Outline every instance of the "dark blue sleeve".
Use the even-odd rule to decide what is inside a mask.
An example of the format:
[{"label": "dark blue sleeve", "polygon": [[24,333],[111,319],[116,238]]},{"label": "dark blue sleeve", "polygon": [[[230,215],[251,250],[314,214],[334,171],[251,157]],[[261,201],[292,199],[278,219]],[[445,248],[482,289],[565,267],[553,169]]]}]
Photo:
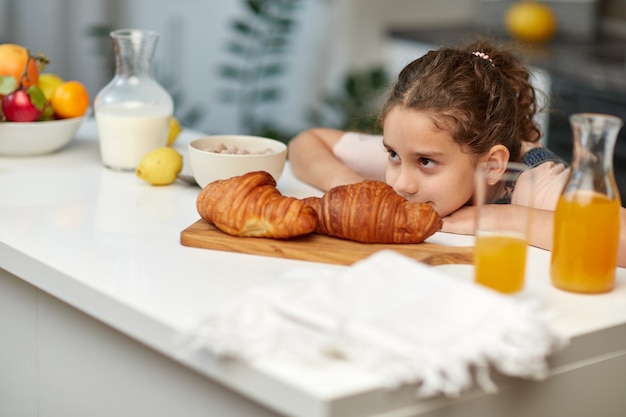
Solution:
[{"label": "dark blue sleeve", "polygon": [[546,148],[541,147],[537,147],[531,149],[522,156],[521,162],[526,165],[530,167],[534,167],[539,165],[545,162],[551,162],[560,163],[566,166],[568,165],[566,161],[562,158],[552,151]]}]

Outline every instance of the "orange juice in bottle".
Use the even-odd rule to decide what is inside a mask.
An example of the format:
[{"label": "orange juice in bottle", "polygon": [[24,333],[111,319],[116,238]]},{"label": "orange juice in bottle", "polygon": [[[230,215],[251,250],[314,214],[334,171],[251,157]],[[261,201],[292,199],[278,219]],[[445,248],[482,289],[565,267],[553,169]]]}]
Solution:
[{"label": "orange juice in bottle", "polygon": [[554,286],[563,290],[581,293],[601,293],[611,291],[614,286],[616,270],[620,223],[620,209],[621,203],[613,172],[613,150],[622,121],[614,116],[589,113],[574,114],[570,119],[574,135],[574,156],[568,181],[557,203],[554,221],[554,235],[550,274]]},{"label": "orange juice in bottle", "polygon": [[556,287],[566,290],[585,293],[598,293],[610,291],[614,287],[619,231],[619,218],[620,202],[616,199],[609,199],[605,195],[589,191],[579,191],[560,196],[555,216],[554,247],[551,262],[551,270],[552,282]]}]

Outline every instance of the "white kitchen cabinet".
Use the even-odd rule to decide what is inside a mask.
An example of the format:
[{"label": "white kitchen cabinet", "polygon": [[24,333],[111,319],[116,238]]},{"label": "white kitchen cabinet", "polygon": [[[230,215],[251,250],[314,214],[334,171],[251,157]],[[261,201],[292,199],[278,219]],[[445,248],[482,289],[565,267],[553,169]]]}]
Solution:
[{"label": "white kitchen cabinet", "polygon": [[164,417],[177,416],[194,417],[217,416],[240,416],[273,417],[278,415],[231,391],[105,325],[21,280],[0,268],[0,416],[5,417]]}]

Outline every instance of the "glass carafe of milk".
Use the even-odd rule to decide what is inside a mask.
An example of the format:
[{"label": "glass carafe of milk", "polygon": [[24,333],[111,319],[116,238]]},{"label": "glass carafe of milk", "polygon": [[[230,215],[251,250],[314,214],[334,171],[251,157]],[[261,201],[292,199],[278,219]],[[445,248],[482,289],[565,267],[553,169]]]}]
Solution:
[{"label": "glass carafe of milk", "polygon": [[120,171],[134,171],[142,159],[148,152],[166,145],[169,120],[173,113],[173,101],[171,95],[153,78],[151,67],[158,36],[154,31],[122,29],[110,33],[113,42],[116,62],[116,72],[114,77],[97,95],[94,102],[94,110],[98,132],[102,162],[108,168]]}]

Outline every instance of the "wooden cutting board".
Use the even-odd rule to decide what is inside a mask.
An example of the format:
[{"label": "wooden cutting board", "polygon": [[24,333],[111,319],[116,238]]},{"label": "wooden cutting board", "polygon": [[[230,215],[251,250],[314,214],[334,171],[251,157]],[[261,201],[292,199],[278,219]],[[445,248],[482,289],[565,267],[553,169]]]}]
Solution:
[{"label": "wooden cutting board", "polygon": [[285,258],[343,265],[350,265],[357,261],[365,258],[378,251],[385,249],[391,249],[430,265],[455,264],[473,264],[473,247],[448,246],[429,243],[409,244],[367,244],[316,234],[312,234],[287,240],[250,237],[235,237],[222,232],[204,220],[200,219],[181,232],[181,244],[185,246],[241,253]]}]

